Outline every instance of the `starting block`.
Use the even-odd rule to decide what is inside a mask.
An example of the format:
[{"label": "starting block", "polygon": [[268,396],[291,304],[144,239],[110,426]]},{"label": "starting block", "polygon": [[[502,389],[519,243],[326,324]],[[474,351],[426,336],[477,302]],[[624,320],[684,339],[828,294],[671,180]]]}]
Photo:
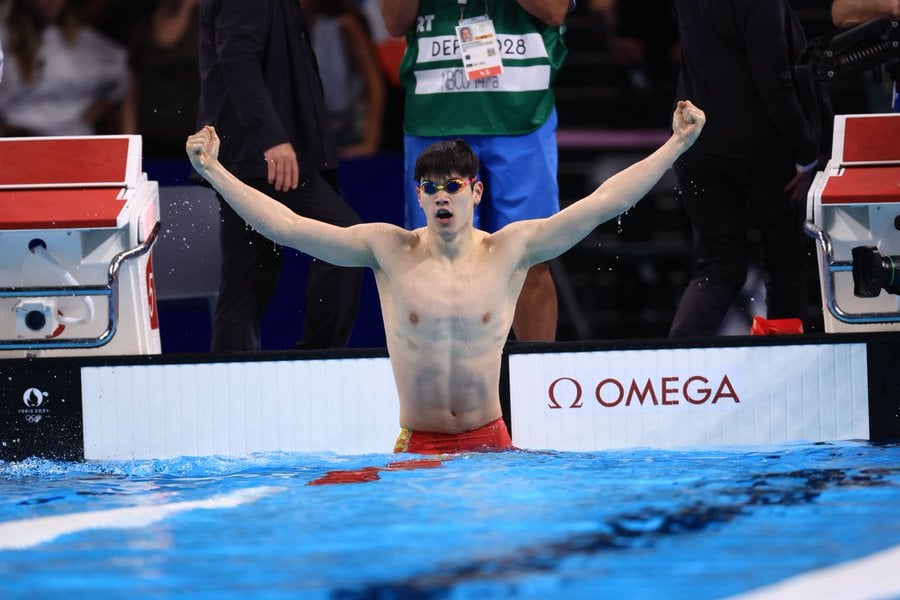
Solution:
[{"label": "starting block", "polygon": [[96,136],[84,137],[0,138],[0,358],[47,355],[92,355],[158,354],[161,350],[151,250],[160,230],[158,185],[141,172],[141,136]]},{"label": "starting block", "polygon": [[835,117],[832,156],[824,171],[817,173],[808,195],[806,233],[817,241],[817,254],[826,332],[900,331],[900,113],[863,115],[839,115]]}]

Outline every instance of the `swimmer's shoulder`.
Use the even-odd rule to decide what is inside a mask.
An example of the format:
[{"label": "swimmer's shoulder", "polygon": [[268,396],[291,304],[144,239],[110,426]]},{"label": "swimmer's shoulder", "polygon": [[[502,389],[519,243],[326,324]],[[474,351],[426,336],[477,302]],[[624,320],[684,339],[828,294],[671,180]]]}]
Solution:
[{"label": "swimmer's shoulder", "polygon": [[421,241],[421,235],[425,228],[421,228],[416,230],[411,231],[390,223],[380,222],[373,223],[364,223],[355,226],[367,240],[371,247],[385,249],[383,250],[410,248],[418,246]]}]

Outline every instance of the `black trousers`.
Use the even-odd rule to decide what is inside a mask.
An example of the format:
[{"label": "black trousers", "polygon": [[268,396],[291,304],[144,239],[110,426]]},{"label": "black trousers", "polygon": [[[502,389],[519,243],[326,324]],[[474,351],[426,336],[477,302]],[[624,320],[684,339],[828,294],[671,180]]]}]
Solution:
[{"label": "black trousers", "polygon": [[798,318],[806,322],[808,307],[806,260],[808,245],[802,230],[804,205],[792,203],[783,190],[796,171],[790,155],[775,152],[753,159],[739,159],[690,151],[678,159],[674,167],[678,182],[678,195],[694,228],[694,273],[680,301],[670,331],[670,337],[714,336],[746,280],[751,253],[748,231],[755,229],[759,235],[760,262],[765,276],[767,318]]},{"label": "black trousers", "polygon": [[[247,225],[220,196],[222,266],[219,296],[214,317],[211,350],[215,352],[260,350],[260,322],[275,292],[283,261],[282,249]],[[338,267],[314,258],[307,275],[303,338],[296,346],[304,348],[344,348],[350,337],[358,308],[363,269]],[[279,193],[265,180],[245,180],[247,184],[274,198],[300,215],[344,227],[360,223],[360,218],[339,193],[336,171],[315,172],[302,179],[298,189]]]}]

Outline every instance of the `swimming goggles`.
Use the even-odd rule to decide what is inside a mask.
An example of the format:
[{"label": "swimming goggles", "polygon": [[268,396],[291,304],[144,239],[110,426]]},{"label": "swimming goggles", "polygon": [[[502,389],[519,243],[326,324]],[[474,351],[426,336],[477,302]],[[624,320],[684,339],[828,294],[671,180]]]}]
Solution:
[{"label": "swimming goggles", "polygon": [[427,194],[434,194],[441,190],[445,190],[450,194],[456,194],[466,186],[470,181],[474,183],[475,179],[467,180],[460,178],[453,178],[440,185],[428,180],[423,180],[419,183],[419,187]]}]

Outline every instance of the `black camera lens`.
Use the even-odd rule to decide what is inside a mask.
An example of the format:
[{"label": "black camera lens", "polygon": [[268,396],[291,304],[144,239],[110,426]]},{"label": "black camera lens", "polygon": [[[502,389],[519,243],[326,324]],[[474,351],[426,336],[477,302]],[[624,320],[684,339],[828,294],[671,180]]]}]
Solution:
[{"label": "black camera lens", "polygon": [[26,326],[33,331],[40,331],[46,324],[47,320],[45,315],[43,312],[36,310],[30,310],[25,316],[24,321]]},{"label": "black camera lens", "polygon": [[882,289],[893,294],[900,294],[900,257],[894,256],[882,256],[875,247],[858,246],[852,249],[852,272],[854,284],[854,294],[858,297],[872,298],[878,296]]}]

